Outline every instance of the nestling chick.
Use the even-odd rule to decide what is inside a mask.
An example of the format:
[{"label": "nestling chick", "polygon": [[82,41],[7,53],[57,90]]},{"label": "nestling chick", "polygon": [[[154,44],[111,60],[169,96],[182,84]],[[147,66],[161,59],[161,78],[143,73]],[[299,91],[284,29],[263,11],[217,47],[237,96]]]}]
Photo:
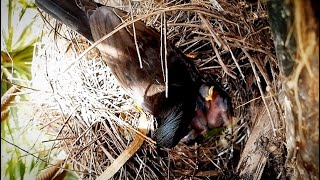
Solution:
[{"label": "nestling chick", "polygon": [[195,117],[191,120],[191,126],[192,130],[180,142],[187,143],[194,140],[199,136],[204,136],[209,129],[220,127],[225,124],[230,124],[232,120],[232,109],[230,99],[225,93],[221,92],[221,89],[215,88],[213,86],[209,87],[210,86],[204,84],[200,87],[199,92],[201,96],[205,101],[205,105],[197,108]]}]

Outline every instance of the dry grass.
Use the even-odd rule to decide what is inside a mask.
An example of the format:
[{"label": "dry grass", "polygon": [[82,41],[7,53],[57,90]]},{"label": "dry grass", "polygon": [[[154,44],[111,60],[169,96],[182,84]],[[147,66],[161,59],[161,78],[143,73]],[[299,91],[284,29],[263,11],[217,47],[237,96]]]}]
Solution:
[{"label": "dry grass", "polygon": [[[135,15],[130,21],[125,22],[104,38],[110,36],[119,29],[123,28],[133,22],[141,19],[148,25],[158,29],[168,41],[173,43],[186,54],[191,57],[200,71],[207,80],[218,82],[232,98],[232,103],[234,110],[235,125],[199,144],[188,146],[181,144],[171,150],[167,149],[157,150],[151,141],[147,139],[140,149],[120,170],[114,177],[118,179],[153,179],[160,176],[170,179],[180,179],[193,177],[193,179],[205,179],[218,176],[222,179],[228,179],[234,176],[235,170],[252,125],[251,114],[249,108],[250,103],[263,104],[266,98],[270,98],[272,102],[279,106],[275,96],[278,92],[278,68],[271,38],[265,7],[259,3],[252,4],[243,2],[231,3],[223,0],[219,1],[212,0],[208,1],[195,0],[185,4],[181,1],[173,1],[165,4],[149,1],[137,1],[122,4],[121,7]],[[55,137],[51,152],[62,150],[66,152],[66,161],[70,163],[82,179],[94,178],[101,174],[129,145],[135,135],[140,113],[134,105],[132,101],[121,88],[98,54],[93,52],[95,46],[98,42],[90,46],[87,42],[70,30],[62,26],[59,30],[59,35],[52,33],[38,45],[35,59],[33,63],[33,88],[39,90],[32,93],[35,115],[41,129]],[[274,132],[283,126],[277,122],[273,122],[272,127]],[[148,115],[147,119],[153,122],[152,116]],[[272,112],[267,109],[270,119]],[[49,20],[55,27],[55,21]]]}]

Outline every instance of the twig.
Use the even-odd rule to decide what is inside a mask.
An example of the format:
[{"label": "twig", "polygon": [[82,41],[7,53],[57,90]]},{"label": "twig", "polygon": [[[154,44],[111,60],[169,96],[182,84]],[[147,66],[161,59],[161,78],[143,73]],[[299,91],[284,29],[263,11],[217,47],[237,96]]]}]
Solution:
[{"label": "twig", "polygon": [[236,76],[232,74],[228,68],[227,68],[222,60],[220,55],[217,49],[214,44],[213,40],[211,38],[211,41],[212,47],[217,57],[218,61],[222,68],[228,75],[234,79],[236,79]]},{"label": "twig", "polygon": [[166,98],[168,98],[168,89],[169,91],[168,87],[169,79],[168,80],[169,76],[168,68],[167,59],[167,28],[166,23],[167,23],[166,19],[166,15],[164,11],[163,16],[163,31],[164,37],[163,35],[164,40],[163,38],[164,44],[164,48],[165,56],[164,54],[165,68],[165,90],[166,88],[165,93]]},{"label": "twig", "polygon": [[[140,148],[144,141],[144,138],[142,138],[138,135],[136,135],[134,139],[127,149],[124,150],[115,160],[97,179],[98,180],[102,180],[109,179],[126,163],[128,159],[134,155],[136,151]],[[148,124],[146,116],[142,111],[141,116],[139,119],[139,123],[138,127],[140,130],[142,134],[146,135],[148,132]]]},{"label": "twig", "polygon": [[266,108],[268,115],[269,118],[271,123],[273,135],[276,136],[276,132],[274,131],[276,131],[273,119],[270,112],[268,105],[267,105],[263,90],[262,89],[260,82],[260,79],[256,71],[254,62],[253,61],[251,57],[248,53],[244,48],[241,48],[242,50],[248,58],[250,63],[252,67],[253,72],[257,81],[257,83],[261,96],[262,99]]},{"label": "twig", "polygon": [[[142,69],[143,67],[142,61],[140,53],[139,46],[137,40],[135,27],[135,23],[132,23],[133,33],[134,40],[137,54],[139,59],[140,68]],[[131,2],[128,4],[130,4],[131,18],[131,20],[133,20],[132,9]]]},{"label": "twig", "polygon": [[242,78],[244,81],[245,83],[246,81],[245,80],[245,76],[244,76],[242,71],[233,53],[230,47],[227,45],[229,51],[233,60],[236,65],[236,66],[238,69]]},{"label": "twig", "polygon": [[221,38],[217,35],[216,34],[212,28],[212,26],[210,26],[208,20],[204,18],[202,14],[198,13],[200,14],[198,14],[201,20],[205,25],[207,28],[207,29],[211,35],[214,39],[218,46],[221,47],[221,45],[224,50],[228,50],[227,46],[225,44]]}]

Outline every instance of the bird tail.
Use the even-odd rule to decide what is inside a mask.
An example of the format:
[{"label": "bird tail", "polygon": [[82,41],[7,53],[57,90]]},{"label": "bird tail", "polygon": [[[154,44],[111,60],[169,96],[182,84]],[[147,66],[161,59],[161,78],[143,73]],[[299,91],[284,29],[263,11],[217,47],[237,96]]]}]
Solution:
[{"label": "bird tail", "polygon": [[97,6],[94,1],[90,0],[80,0],[79,3],[74,0],[35,0],[35,4],[41,9],[47,13],[51,16],[58,20],[85,37],[90,41],[93,41],[91,30],[90,31],[89,19],[87,15],[84,10],[86,10],[79,7],[83,6],[79,4],[84,3],[82,2],[87,3],[93,4]]}]

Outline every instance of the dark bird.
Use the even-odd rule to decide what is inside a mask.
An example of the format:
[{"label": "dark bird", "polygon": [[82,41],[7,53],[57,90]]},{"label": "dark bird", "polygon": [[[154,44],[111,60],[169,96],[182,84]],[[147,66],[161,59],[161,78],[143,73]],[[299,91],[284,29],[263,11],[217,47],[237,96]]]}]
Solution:
[{"label": "dark bird", "polygon": [[[121,85],[134,100],[136,104],[140,106],[145,110],[150,112],[156,119],[158,123],[158,127],[152,136],[160,147],[173,147],[193,128],[190,124],[193,119],[197,119],[196,109],[203,110],[207,116],[210,109],[199,91],[203,82],[199,74],[192,61],[188,58],[178,49],[170,43],[167,44],[167,67],[168,79],[165,79],[164,71],[165,63],[160,62],[161,47],[160,33],[154,29],[146,26],[141,20],[134,23],[135,33],[132,24],[126,27],[121,29],[105,40],[100,43],[97,47],[101,53],[103,59],[109,67]],[[128,17],[126,12],[116,8],[102,5],[91,0],[36,0],[36,5],[54,18],[60,21],[85,37],[92,42],[97,41],[112,31]],[[140,63],[134,38],[134,33],[136,36],[136,42],[138,46],[142,63]],[[168,95],[166,98],[166,81],[168,85]]]}]

